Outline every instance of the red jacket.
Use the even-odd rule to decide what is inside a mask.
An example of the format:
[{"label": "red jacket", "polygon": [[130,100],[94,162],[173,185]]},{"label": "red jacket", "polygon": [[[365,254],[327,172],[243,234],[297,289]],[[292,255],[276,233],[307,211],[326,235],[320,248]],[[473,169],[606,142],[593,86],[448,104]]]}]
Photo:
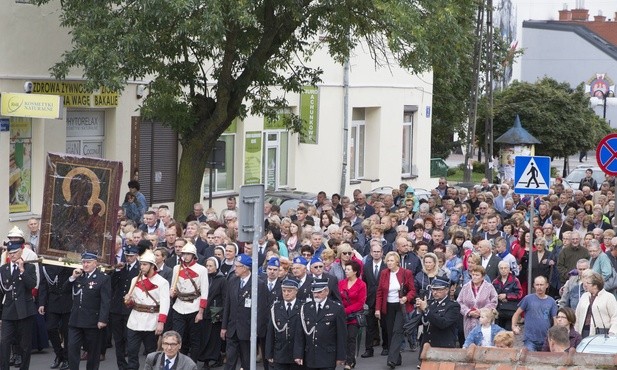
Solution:
[{"label": "red jacket", "polygon": [[[348,289],[348,280],[346,279],[339,281],[338,286],[341,296],[341,300],[347,316],[358,311],[362,311],[366,300],[367,290],[365,282],[358,278],[352,287]],[[358,322],[354,319],[352,319],[347,321],[348,324],[353,324]]]},{"label": "red jacket", "polygon": [[[413,273],[409,270],[400,267],[396,274],[400,285],[404,285],[407,291],[406,298],[407,296],[407,300],[405,307],[407,313],[413,311],[414,307],[414,302],[416,295]],[[381,315],[387,314],[387,300],[389,288],[390,276],[390,270],[385,270],[380,273],[380,277],[376,295],[376,302],[375,311],[380,311]]]}]

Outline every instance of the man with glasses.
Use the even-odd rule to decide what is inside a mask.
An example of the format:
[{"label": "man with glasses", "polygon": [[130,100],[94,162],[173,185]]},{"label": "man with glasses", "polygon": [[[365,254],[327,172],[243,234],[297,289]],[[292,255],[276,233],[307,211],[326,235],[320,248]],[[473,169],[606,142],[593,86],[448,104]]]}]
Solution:
[{"label": "man with glasses", "polygon": [[340,292],[338,288],[338,282],[339,282],[337,277],[328,273],[324,272],[324,263],[322,259],[316,256],[311,259],[310,264],[310,276],[314,279],[327,279],[330,292],[329,298],[337,302],[341,302],[341,297]]},{"label": "man with glasses", "polygon": [[[253,280],[251,274],[252,260],[249,256],[242,254],[236,257],[234,275],[228,280],[221,329],[221,339],[227,340],[227,361],[225,365],[225,370],[234,370],[239,359],[242,369],[250,369],[251,310],[252,305],[256,304],[258,309],[257,330],[258,335],[265,337],[267,329],[268,309],[267,288],[264,282],[258,279]],[[253,281],[258,284],[258,301],[254,302],[255,297],[251,297]],[[261,344],[265,343],[262,338]]]},{"label": "man with glasses", "polygon": [[563,286],[560,293],[561,297],[558,303],[560,307],[569,307],[575,310],[578,304],[579,299],[585,292],[584,286],[582,280],[582,276],[583,272],[589,269],[589,261],[586,259],[580,259],[576,265],[576,270]]},{"label": "man with glasses", "polygon": [[366,303],[368,306],[368,311],[366,316],[367,320],[367,328],[365,340],[365,352],[360,356],[363,358],[373,357],[374,353],[373,347],[376,340],[378,346],[380,342],[379,328],[380,324],[383,341],[382,347],[385,349],[388,348],[387,335],[385,331],[385,319],[379,320],[375,317],[376,296],[379,280],[379,276],[382,270],[387,269],[383,259],[383,251],[381,242],[378,240],[371,240],[370,245],[370,258],[367,258],[362,273],[362,280],[366,283],[367,291]]},{"label": "man with glasses", "polygon": [[162,352],[159,351],[148,354],[145,365],[144,370],[197,370],[197,366],[193,360],[179,352],[182,342],[182,338],[179,333],[172,330],[164,333],[162,337]]}]

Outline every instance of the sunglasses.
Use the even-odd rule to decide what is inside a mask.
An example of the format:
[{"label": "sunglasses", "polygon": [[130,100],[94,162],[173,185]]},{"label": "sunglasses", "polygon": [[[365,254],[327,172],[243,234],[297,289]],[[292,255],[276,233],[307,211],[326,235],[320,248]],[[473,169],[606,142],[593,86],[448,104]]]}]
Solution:
[{"label": "sunglasses", "polygon": [[346,255],[350,255],[353,253],[351,252],[343,252],[341,254]]}]

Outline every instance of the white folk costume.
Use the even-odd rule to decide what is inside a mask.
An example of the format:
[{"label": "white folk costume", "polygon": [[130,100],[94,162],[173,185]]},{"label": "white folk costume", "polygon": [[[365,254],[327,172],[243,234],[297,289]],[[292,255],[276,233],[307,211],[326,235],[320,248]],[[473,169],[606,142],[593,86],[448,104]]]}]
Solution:
[{"label": "white folk costume", "polygon": [[175,286],[177,299],[172,309],[181,314],[188,314],[196,312],[201,308],[205,309],[207,307],[208,287],[208,273],[206,268],[193,260],[189,265],[182,263],[173,267],[173,275],[175,278]]},{"label": "white folk costume", "polygon": [[156,272],[152,277],[148,278],[143,276],[134,277],[130,286],[135,286],[131,296],[131,303],[132,309],[127,324],[128,328],[135,331],[155,331],[158,322],[166,323],[170,304],[169,285],[168,281],[162,277]]}]

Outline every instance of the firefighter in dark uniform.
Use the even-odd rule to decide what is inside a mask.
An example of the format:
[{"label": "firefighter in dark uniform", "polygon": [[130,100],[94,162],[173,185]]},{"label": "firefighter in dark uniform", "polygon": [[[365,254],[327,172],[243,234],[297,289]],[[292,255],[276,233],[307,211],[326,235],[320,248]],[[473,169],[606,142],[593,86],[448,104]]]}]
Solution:
[{"label": "firefighter in dark uniform", "polygon": [[73,302],[69,323],[68,343],[69,369],[74,370],[79,370],[80,360],[80,349],[84,343],[89,352],[86,368],[88,370],[98,369],[100,361],[100,347],[102,343],[102,333],[108,322],[111,297],[111,280],[109,276],[97,270],[97,254],[90,252],[86,252],[81,255],[82,263],[82,268],[74,270],[71,276],[64,285],[63,290],[72,292]]},{"label": "firefighter in dark uniform", "polygon": [[271,307],[273,304],[282,300],[282,296],[281,285],[283,279],[279,278],[280,262],[279,257],[271,257],[268,261],[266,268],[266,273],[263,279],[268,289],[268,307]]},{"label": "firefighter in dark uniform", "polygon": [[460,306],[457,302],[450,299],[449,295],[450,281],[438,277],[433,280],[431,287],[432,293],[432,299],[427,301],[418,299],[416,306],[423,314],[422,321],[427,329],[423,336],[423,343],[429,343],[432,347],[449,348],[457,348],[457,325],[460,313]]},{"label": "firefighter in dark uniform", "polygon": [[32,294],[32,290],[37,284],[35,266],[30,263],[24,263],[22,256],[22,242],[10,241],[7,246],[7,254],[10,261],[0,267],[0,302],[3,302],[1,319],[2,319],[0,354],[2,353],[0,364],[1,369],[10,369],[9,363],[12,343],[14,339],[22,353],[21,369],[28,369],[30,361],[33,327],[37,308],[36,308]]},{"label": "firefighter in dark uniform", "polygon": [[312,301],[311,286],[312,288],[313,277],[307,274],[307,268],[308,262],[303,256],[298,256],[293,259],[292,270],[292,277],[299,281],[299,289],[297,295],[298,300],[303,303]]},{"label": "firefighter in dark uniform", "polygon": [[301,309],[301,321],[303,333],[305,337],[305,348],[304,359],[296,358],[296,363],[305,366],[309,369],[334,369],[338,365],[344,365],[346,357],[346,315],[342,305],[328,298],[329,292],[327,279],[315,279],[312,283],[313,300],[303,305]]},{"label": "firefighter in dark uniform", "polygon": [[281,283],[282,295],[282,300],[275,302],[270,309],[270,317],[266,339],[265,350],[265,357],[273,366],[274,370],[291,370],[303,368],[295,362],[295,358],[302,358],[304,351],[304,337],[300,317],[300,308],[302,303],[296,300],[298,289],[298,281],[291,279],[286,279]]},{"label": "firefighter in dark uniform", "polygon": [[110,324],[115,346],[116,358],[118,369],[123,370],[127,368],[128,364],[125,355],[127,344],[127,322],[132,310],[124,304],[124,298],[130,289],[132,279],[138,275],[140,270],[140,265],[137,259],[139,250],[137,246],[128,246],[124,248],[124,255],[127,262],[119,264],[115,270],[111,275],[111,284],[112,294],[110,310]]},{"label": "firefighter in dark uniform", "polygon": [[68,361],[68,345],[67,341],[68,333],[68,323],[70,315],[72,303],[72,295],[70,291],[62,291],[63,286],[72,274],[72,270],[66,267],[49,265],[41,265],[41,281],[39,285],[39,313],[46,316],[46,323],[48,335],[56,356],[50,367],[53,369],[58,368],[64,370],[69,368]]}]

